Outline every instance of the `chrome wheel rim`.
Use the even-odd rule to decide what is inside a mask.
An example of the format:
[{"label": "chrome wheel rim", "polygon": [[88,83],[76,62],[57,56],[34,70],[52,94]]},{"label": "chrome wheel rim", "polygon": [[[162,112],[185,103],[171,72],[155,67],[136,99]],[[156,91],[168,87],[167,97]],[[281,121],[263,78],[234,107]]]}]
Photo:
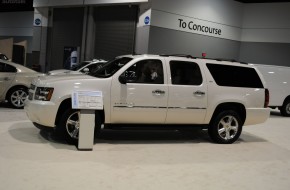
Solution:
[{"label": "chrome wheel rim", "polygon": [[16,107],[22,107],[24,106],[24,102],[27,96],[27,93],[25,91],[21,90],[16,90],[18,91],[14,91],[11,95],[11,103]]},{"label": "chrome wheel rim", "polygon": [[286,106],[286,113],[289,114],[290,114],[290,104],[289,102]]},{"label": "chrome wheel rim", "polygon": [[74,139],[78,139],[79,135],[79,128],[80,124],[79,120],[80,116],[80,112],[78,111],[76,111],[72,113],[68,118],[66,124],[66,130],[70,137]]},{"label": "chrome wheel rim", "polygon": [[221,138],[225,140],[230,140],[234,138],[237,134],[239,126],[237,119],[233,116],[232,115],[228,115],[228,116],[223,117],[218,124],[218,133]]}]

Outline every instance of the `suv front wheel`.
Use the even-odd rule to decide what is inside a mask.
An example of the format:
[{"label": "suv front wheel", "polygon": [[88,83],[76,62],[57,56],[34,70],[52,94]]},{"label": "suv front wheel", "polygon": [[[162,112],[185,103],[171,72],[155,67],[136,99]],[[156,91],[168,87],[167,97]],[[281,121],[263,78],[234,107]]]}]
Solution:
[{"label": "suv front wheel", "polygon": [[[80,110],[70,108],[66,110],[62,116],[58,126],[57,131],[58,134],[62,135],[69,144],[77,144],[78,142],[79,137],[80,117]],[[98,113],[96,113],[95,120],[95,135],[98,133],[101,127],[101,121]]]},{"label": "suv front wheel", "polygon": [[227,110],[221,112],[215,116],[215,117],[210,124],[208,131],[210,138],[215,142],[221,144],[230,144],[236,141],[239,137],[242,131],[242,122],[239,115],[235,111],[231,110]]}]

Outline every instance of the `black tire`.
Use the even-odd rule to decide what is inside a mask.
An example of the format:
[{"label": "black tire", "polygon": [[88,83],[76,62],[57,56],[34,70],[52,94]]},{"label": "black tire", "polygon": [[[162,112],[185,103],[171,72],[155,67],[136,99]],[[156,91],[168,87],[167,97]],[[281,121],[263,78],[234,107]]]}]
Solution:
[{"label": "black tire", "polygon": [[19,109],[23,109],[24,106],[24,102],[26,98],[28,95],[28,90],[26,88],[22,87],[18,87],[11,89],[8,93],[8,101],[10,105],[14,108]]},{"label": "black tire", "polygon": [[289,100],[285,100],[282,106],[282,107],[279,108],[280,110],[281,115],[286,117],[290,117],[290,100],[288,99]]},{"label": "black tire", "polygon": [[[57,134],[62,136],[69,144],[74,144],[75,146],[78,142],[79,135],[79,131],[80,121],[79,123],[80,110],[73,109],[69,108],[63,114],[57,127]],[[100,114],[96,114],[95,121],[95,134],[98,133],[101,127],[101,121],[99,115]]]},{"label": "black tire", "polygon": [[210,137],[215,143],[224,144],[229,144],[233,143],[239,138],[242,131],[242,122],[240,116],[235,111],[231,110],[227,110],[221,112],[215,116],[209,126],[208,131]]}]

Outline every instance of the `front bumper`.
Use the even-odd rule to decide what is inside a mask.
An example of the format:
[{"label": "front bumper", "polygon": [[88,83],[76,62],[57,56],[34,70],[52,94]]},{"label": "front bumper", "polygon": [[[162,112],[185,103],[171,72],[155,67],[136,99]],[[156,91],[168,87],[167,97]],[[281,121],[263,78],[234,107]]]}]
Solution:
[{"label": "front bumper", "polygon": [[58,105],[55,104],[55,103],[48,101],[36,101],[26,100],[25,103],[24,109],[28,117],[33,123],[37,123],[37,124],[49,127],[55,127],[55,121],[58,109]]},{"label": "front bumper", "polygon": [[249,108],[247,109],[246,110],[246,119],[244,125],[251,125],[263,123],[269,118],[270,114],[270,108]]}]

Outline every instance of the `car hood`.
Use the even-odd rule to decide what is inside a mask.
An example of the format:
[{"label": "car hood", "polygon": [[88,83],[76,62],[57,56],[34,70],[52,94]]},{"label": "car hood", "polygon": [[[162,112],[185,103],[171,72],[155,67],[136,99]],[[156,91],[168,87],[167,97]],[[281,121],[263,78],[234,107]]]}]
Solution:
[{"label": "car hood", "polygon": [[80,72],[78,71],[73,71],[64,69],[60,69],[58,70],[53,70],[48,72],[48,75],[55,75],[70,74],[80,74]]},{"label": "car hood", "polygon": [[91,76],[79,73],[80,74],[71,74],[47,75],[35,78],[32,83],[37,86],[41,86],[46,87],[50,86],[55,83],[62,83],[68,81],[66,82],[72,81],[89,80],[96,79],[96,78]]}]

